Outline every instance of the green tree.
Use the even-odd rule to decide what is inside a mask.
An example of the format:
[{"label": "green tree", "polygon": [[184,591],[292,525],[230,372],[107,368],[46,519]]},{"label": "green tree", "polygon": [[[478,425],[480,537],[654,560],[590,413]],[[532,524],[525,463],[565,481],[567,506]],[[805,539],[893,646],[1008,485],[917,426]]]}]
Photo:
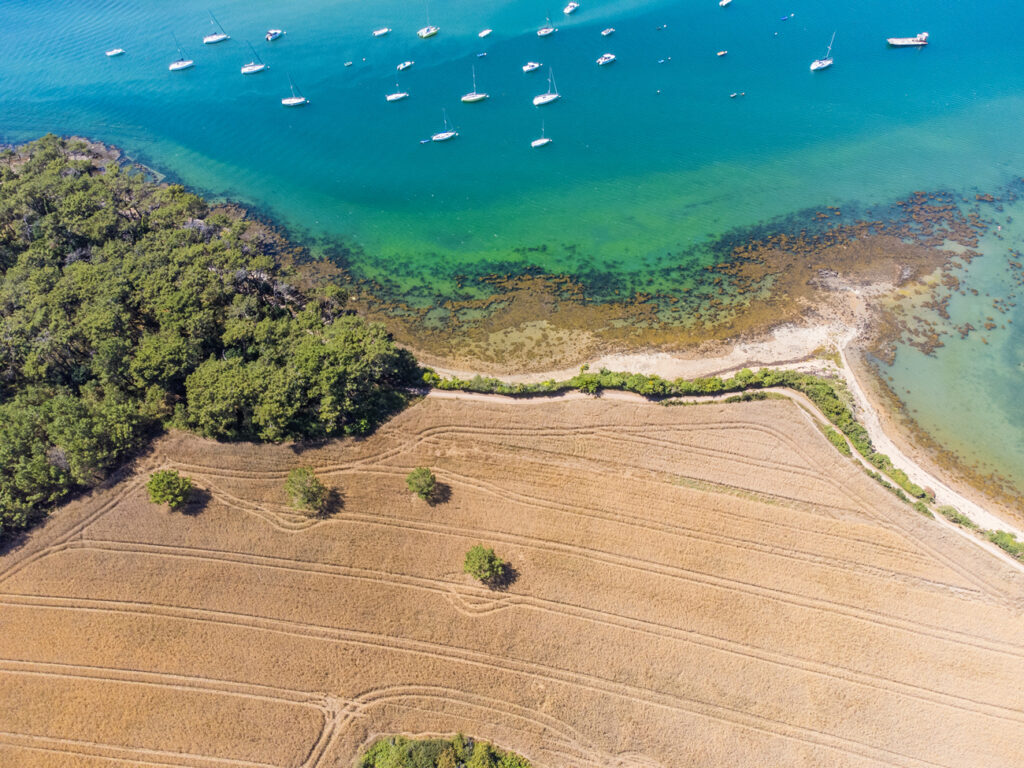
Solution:
[{"label": "green tree", "polygon": [[475,545],[467,551],[464,563],[464,572],[469,574],[483,583],[493,586],[501,584],[507,576],[508,570],[508,564],[499,558],[491,548],[486,548],[481,545]]},{"label": "green tree", "polygon": [[406,479],[407,487],[421,499],[426,501],[430,501],[434,499],[437,489],[437,485],[436,478],[429,468],[423,467],[418,467],[407,475]]},{"label": "green tree", "polygon": [[328,497],[328,490],[316,476],[312,467],[298,467],[289,472],[285,485],[285,489],[291,500],[292,506],[312,514],[322,514],[325,509]]},{"label": "green tree", "polygon": [[147,485],[147,489],[150,501],[159,504],[167,504],[172,511],[184,504],[187,499],[192,487],[191,479],[182,476],[175,470],[158,470],[151,475]]},{"label": "green tree", "polygon": [[475,742],[472,754],[466,764],[466,768],[496,768],[497,764],[497,756],[491,744],[484,742]]}]

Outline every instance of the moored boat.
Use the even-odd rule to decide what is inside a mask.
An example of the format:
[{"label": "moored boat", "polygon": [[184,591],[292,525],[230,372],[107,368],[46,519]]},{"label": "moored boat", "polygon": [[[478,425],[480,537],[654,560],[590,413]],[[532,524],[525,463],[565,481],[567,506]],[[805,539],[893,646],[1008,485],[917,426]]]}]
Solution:
[{"label": "moored boat", "polygon": [[439,31],[439,27],[431,25],[425,27],[418,30],[417,35],[422,39],[426,39],[435,36]]},{"label": "moored boat", "polygon": [[810,66],[810,71],[818,71],[830,67],[833,63],[833,59],[831,56],[831,50],[834,42],[835,32],[834,32],[829,44],[825,57],[812,62]]},{"label": "moored boat", "polygon": [[374,37],[381,37],[385,36],[390,33],[392,29],[388,27],[384,27],[373,30],[372,35]]},{"label": "moored boat", "polygon": [[563,10],[564,15],[570,15],[576,11],[580,7],[580,3],[575,0],[570,0]]},{"label": "moored boat", "polygon": [[308,99],[303,96],[294,85],[289,76],[291,95],[292,96],[281,99],[281,104],[286,107],[296,107],[303,106],[309,103]]},{"label": "moored boat", "polygon": [[606,37],[611,35],[615,33],[615,28],[610,27],[601,31],[601,35]]},{"label": "moored boat", "polygon": [[106,51],[105,54],[108,57],[116,57],[124,54],[125,50],[120,48],[116,48],[111,50]]},{"label": "moored boat", "polygon": [[481,102],[489,98],[489,94],[483,92],[479,92],[476,90],[475,67],[472,68],[473,89],[471,92],[467,93],[461,97],[461,101],[465,103],[474,103]]},{"label": "moored boat", "polygon": [[522,69],[524,73],[527,73],[535,71],[543,65],[539,62],[535,62],[531,61],[523,65]]},{"label": "moored boat", "polygon": [[488,28],[487,28],[478,33],[478,37],[481,38],[485,38],[490,35],[493,31],[492,29]]},{"label": "moored boat", "polygon": [[542,123],[542,136],[539,138],[531,141],[531,148],[538,148],[550,144],[553,140],[545,135],[545,130],[543,120]]},{"label": "moored boat", "polygon": [[536,106],[542,106],[553,102],[559,99],[560,95],[555,84],[553,76],[553,71],[549,68],[548,86],[549,85],[548,91],[533,98],[532,103]]},{"label": "moored boat", "polygon": [[216,19],[211,12],[208,12],[211,19],[211,23],[215,28],[215,32],[212,33],[203,37],[203,43],[208,45],[223,42],[230,39],[230,37]]},{"label": "moored boat", "polygon": [[447,120],[446,110],[443,109],[443,131],[431,135],[431,141],[436,142],[442,142],[450,140],[458,136],[458,132],[452,128],[450,126]]},{"label": "moored boat", "polygon": [[283,36],[285,34],[284,30],[278,29],[271,29],[266,32],[265,39],[269,42],[276,40]]},{"label": "moored boat", "polygon": [[190,59],[187,59],[180,45],[178,45],[178,51],[179,55],[178,59],[172,62],[168,67],[169,71],[179,71],[188,69],[194,66],[194,61]]},{"label": "moored boat", "polygon": [[596,61],[598,66],[603,66],[611,63],[615,61],[616,59],[615,55],[610,53],[605,53],[599,57]]},{"label": "moored boat", "polygon": [[261,59],[251,44],[249,46],[253,55],[253,59],[248,63],[244,64],[241,68],[241,74],[246,75],[254,74],[269,69],[269,68]]},{"label": "moored boat", "polygon": [[396,80],[396,91],[386,95],[386,102],[396,102],[408,98],[409,94],[408,92],[401,91],[400,86]]},{"label": "moored boat", "polygon": [[557,28],[552,25],[548,17],[545,24],[537,30],[537,35],[541,37],[551,36],[550,35],[557,31]]},{"label": "moored boat", "polygon": [[416,62],[409,60],[402,62],[396,66],[397,71],[402,71],[412,66]]},{"label": "moored boat", "polygon": [[923,32],[913,37],[898,37],[888,38],[887,42],[890,46],[897,47],[918,47],[927,45],[928,41],[929,33]]}]

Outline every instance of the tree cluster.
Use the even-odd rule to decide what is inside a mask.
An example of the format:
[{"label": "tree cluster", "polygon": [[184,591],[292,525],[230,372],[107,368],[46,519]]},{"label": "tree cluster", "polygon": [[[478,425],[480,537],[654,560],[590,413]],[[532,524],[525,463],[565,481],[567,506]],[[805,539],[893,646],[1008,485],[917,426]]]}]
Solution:
[{"label": "tree cluster", "polygon": [[305,297],[289,283],[292,275],[272,258],[271,247],[248,219],[216,210],[178,185],[157,185],[111,161],[85,143],[48,137],[0,155],[0,536],[23,528],[71,491],[95,484],[131,451],[164,426],[187,428],[216,439],[281,441],[364,434],[405,403],[405,389],[418,376],[414,359],[396,347],[383,328],[345,313],[334,293]]},{"label": "tree cluster", "polygon": [[520,755],[497,748],[487,742],[470,739],[458,734],[452,739],[411,739],[399,736],[377,740],[360,758],[359,768],[531,768],[530,762]]}]

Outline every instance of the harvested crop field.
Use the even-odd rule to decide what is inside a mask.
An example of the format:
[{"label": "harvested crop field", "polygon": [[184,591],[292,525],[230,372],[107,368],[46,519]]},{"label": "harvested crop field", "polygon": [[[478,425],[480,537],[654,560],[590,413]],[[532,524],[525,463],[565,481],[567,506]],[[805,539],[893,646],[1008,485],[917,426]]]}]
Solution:
[{"label": "harvested crop field", "polygon": [[[333,442],[301,453],[279,446],[223,445],[180,434],[163,437],[122,481],[66,506],[20,547],[0,558],[0,766],[186,766],[190,768],[345,767],[379,734],[467,734],[524,754],[537,766],[729,767],[760,766],[1020,766],[1024,748],[1024,587],[1018,571],[900,503],[828,444],[807,413],[787,400],[680,407],[597,399],[515,403],[427,397],[364,441]],[[332,517],[312,520],[288,509],[282,485],[288,470],[308,464],[340,495]],[[156,467],[172,467],[191,477],[205,497],[181,515],[148,503],[144,481]],[[464,552],[476,542],[491,546],[516,569],[517,578],[505,591],[489,591],[460,572]],[[421,464],[434,468],[448,498],[432,507],[409,494],[403,477]]]}]

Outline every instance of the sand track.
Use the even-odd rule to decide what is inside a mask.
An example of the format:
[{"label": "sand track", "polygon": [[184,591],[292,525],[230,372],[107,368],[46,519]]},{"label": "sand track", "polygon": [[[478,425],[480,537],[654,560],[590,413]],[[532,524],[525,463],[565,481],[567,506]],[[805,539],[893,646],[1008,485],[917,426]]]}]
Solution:
[{"label": "sand track", "polygon": [[[526,405],[426,399],[365,441],[336,442],[298,454],[287,447],[219,445],[180,434],[164,438],[132,477],[64,508],[25,545],[0,561],[0,680],[13,712],[49,706],[62,691],[68,698],[46,722],[0,717],[0,759],[28,766],[154,765],[325,768],[345,765],[378,734],[472,733],[528,755],[537,765],[660,768],[671,766],[1011,766],[1024,747],[1022,579],[1004,564],[899,504],[828,445],[804,410],[779,401],[687,408],[580,399]],[[280,485],[291,466],[309,463],[344,495],[343,509],[330,519],[310,519],[287,508]],[[180,468],[210,495],[206,509],[194,516],[171,515],[146,503],[142,486],[147,472],[162,466]],[[505,592],[489,592],[460,574],[461,553],[481,540],[513,561],[520,578]],[[451,500],[430,508],[404,491],[403,475],[418,464],[434,467]],[[190,726],[188,715],[202,713],[208,728]]]}]

